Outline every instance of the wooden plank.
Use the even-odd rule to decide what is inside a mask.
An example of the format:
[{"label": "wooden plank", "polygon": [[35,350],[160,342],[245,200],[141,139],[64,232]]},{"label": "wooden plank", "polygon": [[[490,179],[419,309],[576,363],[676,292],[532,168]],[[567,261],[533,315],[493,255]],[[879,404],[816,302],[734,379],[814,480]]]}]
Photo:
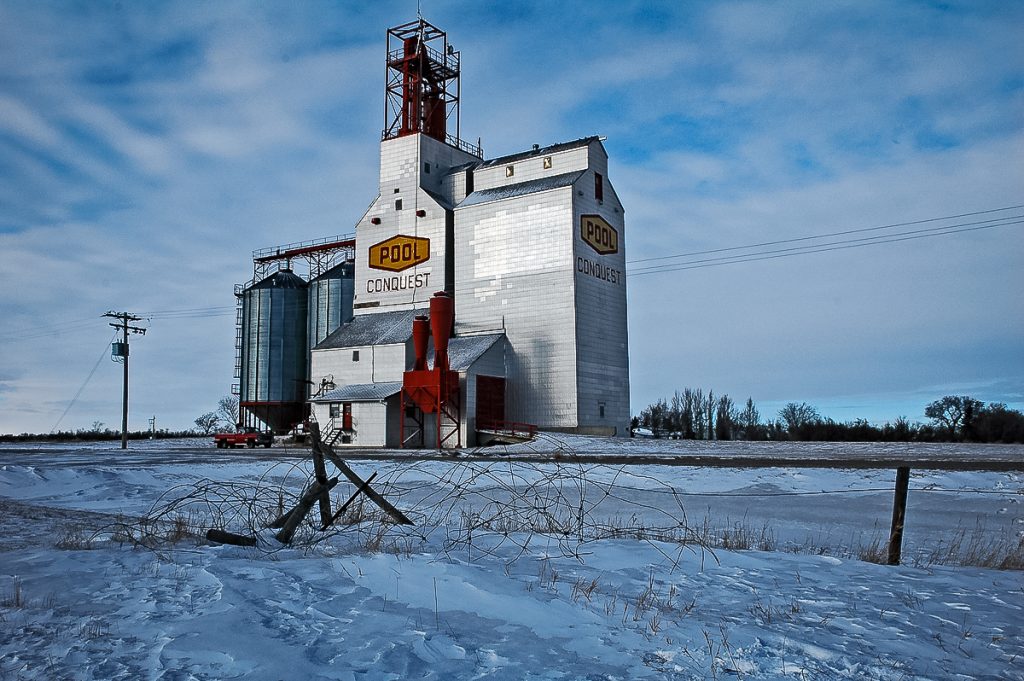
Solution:
[{"label": "wooden plank", "polygon": [[907,499],[909,486],[909,467],[898,467],[896,476],[891,531],[888,546],[887,565],[899,565],[901,560],[901,553],[905,519]]}]

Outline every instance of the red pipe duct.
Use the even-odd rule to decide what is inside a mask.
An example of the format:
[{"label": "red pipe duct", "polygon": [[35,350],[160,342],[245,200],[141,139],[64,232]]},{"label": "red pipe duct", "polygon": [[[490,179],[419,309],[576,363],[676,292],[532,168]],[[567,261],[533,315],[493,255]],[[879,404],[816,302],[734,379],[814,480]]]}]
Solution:
[{"label": "red pipe duct", "polygon": [[415,361],[413,370],[417,371],[426,370],[427,366],[426,356],[428,341],[430,334],[430,324],[427,316],[422,315],[418,315],[414,318],[412,330],[415,355]]},{"label": "red pipe duct", "polygon": [[454,302],[452,297],[444,292],[436,292],[430,301],[430,322],[434,340],[435,354],[434,368],[449,371],[448,345],[454,317]]}]

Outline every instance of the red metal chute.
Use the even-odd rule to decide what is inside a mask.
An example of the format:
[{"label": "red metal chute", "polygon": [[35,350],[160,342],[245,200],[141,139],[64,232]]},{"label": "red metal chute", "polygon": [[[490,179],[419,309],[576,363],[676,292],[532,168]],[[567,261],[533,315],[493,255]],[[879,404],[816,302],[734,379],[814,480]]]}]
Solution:
[{"label": "red metal chute", "polygon": [[[447,446],[461,446],[461,398],[458,372],[451,370],[448,354],[448,346],[454,319],[454,300],[447,293],[439,292],[430,300],[430,319],[418,315],[413,321],[413,340],[415,356],[413,368],[403,373],[401,436],[402,447],[409,445],[418,438],[418,446],[425,447],[426,415],[432,415],[437,449]],[[428,334],[432,331],[435,350],[434,368],[428,369],[426,363],[426,349]],[[411,421],[410,434],[406,435],[407,421]]]},{"label": "red metal chute", "polygon": [[426,356],[428,343],[430,335],[430,325],[428,317],[424,315],[417,315],[413,321],[413,330],[412,328],[415,357],[413,371],[421,371],[427,368]]},{"label": "red metal chute", "polygon": [[430,322],[434,342],[435,356],[434,367],[445,371],[449,370],[448,346],[454,317],[454,299],[445,292],[436,292],[430,301]]}]

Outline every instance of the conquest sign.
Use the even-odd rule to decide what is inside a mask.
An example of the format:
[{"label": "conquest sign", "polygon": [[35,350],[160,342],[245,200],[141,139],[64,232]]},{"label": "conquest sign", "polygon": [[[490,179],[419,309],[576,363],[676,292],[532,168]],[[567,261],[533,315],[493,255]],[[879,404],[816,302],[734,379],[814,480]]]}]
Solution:
[{"label": "conquest sign", "polygon": [[618,235],[616,230],[599,215],[581,215],[581,238],[599,254],[604,255],[618,253]]},{"label": "conquest sign", "polygon": [[369,249],[368,263],[371,268],[396,272],[402,271],[429,259],[429,249],[430,243],[429,238],[397,235],[386,240],[373,245]]}]

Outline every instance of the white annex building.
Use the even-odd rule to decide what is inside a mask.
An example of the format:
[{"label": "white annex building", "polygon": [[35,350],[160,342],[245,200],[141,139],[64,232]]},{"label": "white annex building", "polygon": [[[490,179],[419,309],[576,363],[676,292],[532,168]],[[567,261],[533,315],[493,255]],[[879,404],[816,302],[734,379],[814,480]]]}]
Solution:
[{"label": "white annex building", "polygon": [[[311,349],[308,368],[313,416],[333,443],[360,446],[474,446],[490,433],[531,428],[601,435],[628,435],[630,419],[623,208],[608,177],[608,157],[600,137],[589,137],[490,160],[446,130],[458,117],[459,53],[449,47],[445,34],[422,20],[389,30],[386,128],[381,142],[379,193],[355,228],[355,267],[350,317]],[[433,346],[447,343],[447,353],[436,361]],[[422,324],[421,338],[414,338],[413,324]]]}]

